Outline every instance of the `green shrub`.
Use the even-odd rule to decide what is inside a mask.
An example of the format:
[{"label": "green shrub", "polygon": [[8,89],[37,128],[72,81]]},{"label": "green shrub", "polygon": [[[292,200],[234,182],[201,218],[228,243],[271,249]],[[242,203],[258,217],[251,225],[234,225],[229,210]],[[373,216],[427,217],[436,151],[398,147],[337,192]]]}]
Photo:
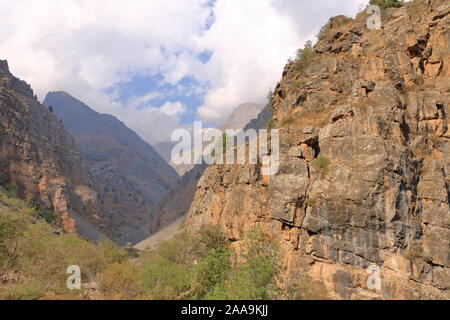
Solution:
[{"label": "green shrub", "polygon": [[213,249],[219,250],[224,249],[227,245],[227,240],[220,228],[220,226],[214,225],[204,225],[198,230],[197,235],[194,239],[194,246],[197,252],[206,253]]},{"label": "green shrub", "polygon": [[206,295],[206,299],[223,300],[257,300],[270,298],[272,293],[276,291],[274,280],[279,271],[279,266],[277,262],[278,250],[277,246],[258,230],[254,230],[249,232],[239,260],[243,261],[232,268],[228,273],[227,280],[216,285],[213,291]]},{"label": "green shrub", "polygon": [[139,297],[142,291],[138,272],[137,268],[129,262],[125,262],[123,263],[114,263],[101,272],[97,278],[99,287],[106,296],[111,299],[134,299]]},{"label": "green shrub", "polygon": [[[321,29],[317,35],[317,38],[320,40],[324,38],[328,34],[331,29],[330,25],[331,24],[327,23]],[[351,18],[349,17],[342,17],[339,21],[335,21],[333,24],[333,28],[337,28],[346,24],[347,24],[354,19]]]},{"label": "green shrub", "polygon": [[20,236],[25,226],[25,221],[18,216],[14,215],[5,215],[0,213],[0,271],[8,269],[14,266],[17,262],[17,254],[16,252],[17,240]]},{"label": "green shrub", "polygon": [[305,200],[304,203],[308,206],[313,206],[317,203],[317,199],[313,198],[309,198]]},{"label": "green shrub", "polygon": [[3,295],[3,299],[14,300],[37,300],[43,297],[45,292],[44,287],[39,283],[32,281],[28,281],[16,284],[6,289]]},{"label": "green shrub", "polygon": [[196,298],[200,299],[204,297],[218,285],[224,282],[227,278],[228,272],[230,269],[230,251],[226,249],[211,249],[201,261],[194,267],[192,290]]},{"label": "green shrub", "polygon": [[402,7],[404,4],[404,2],[400,0],[371,0],[370,3],[370,5],[376,5],[384,9],[392,7],[397,8]]},{"label": "green shrub", "polygon": [[291,116],[288,116],[290,117],[286,117],[282,122],[282,125],[287,125],[292,124],[295,120],[295,118]]},{"label": "green shrub", "polygon": [[57,222],[58,218],[58,213],[57,215],[54,211],[46,210],[37,210],[36,212],[39,217],[49,224],[54,224]]},{"label": "green shrub", "polygon": [[322,173],[324,175],[326,175],[327,174],[329,170],[329,166],[331,161],[328,158],[321,156],[320,156],[312,161],[312,163],[315,169]]},{"label": "green shrub", "polygon": [[157,256],[151,262],[144,265],[141,272],[141,279],[142,287],[146,296],[152,299],[166,300],[179,299],[190,293],[189,292],[191,283],[191,271],[184,265],[175,263],[161,256]]},{"label": "green shrub", "polygon": [[0,190],[0,202],[10,207],[17,209],[23,208],[27,208],[28,206],[23,200],[19,199],[17,195],[18,193],[18,189],[16,186],[10,185],[6,185],[4,190]]},{"label": "green shrub", "polygon": [[270,87],[267,95],[268,104],[272,106],[273,106],[275,96],[274,92],[275,91],[271,88]]},{"label": "green shrub", "polygon": [[313,47],[312,41],[307,41],[303,49],[299,49],[297,52],[296,60],[295,61],[296,63],[303,71],[306,70],[313,60],[315,56],[316,55],[314,50]]},{"label": "green shrub", "polygon": [[99,257],[104,261],[102,262],[106,265],[116,263],[121,263],[125,261],[128,256],[128,251],[125,249],[121,249],[116,246],[111,240],[106,239],[99,242],[96,247]]},{"label": "green shrub", "polygon": [[5,185],[5,188],[7,192],[9,197],[12,197],[17,198],[18,196],[18,188],[17,186],[8,184],[9,185]]}]

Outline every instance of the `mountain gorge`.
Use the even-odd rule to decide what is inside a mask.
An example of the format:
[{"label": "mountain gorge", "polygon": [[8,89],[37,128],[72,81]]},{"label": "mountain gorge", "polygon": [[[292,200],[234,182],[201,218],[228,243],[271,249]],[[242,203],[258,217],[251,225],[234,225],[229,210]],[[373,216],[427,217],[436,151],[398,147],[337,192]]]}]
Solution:
[{"label": "mountain gorge", "polygon": [[174,169],[167,164],[155,150],[135,133],[116,118],[110,115],[97,113],[86,105],[64,92],[50,92],[42,103],[51,109],[54,114],[61,120],[64,126],[73,137],[78,146],[95,181],[104,211],[104,220],[108,221],[115,238],[120,243],[125,243],[131,240],[132,235],[140,226],[151,224],[152,219],[155,219],[152,208],[171,188],[179,178]]},{"label": "mountain gorge", "polygon": [[[370,299],[450,299],[450,4],[448,0],[416,0],[408,2],[381,1],[381,29],[370,28],[370,13],[362,11],[354,19],[346,16],[333,17],[319,32],[317,44],[308,43],[286,65],[265,107],[249,104],[240,105],[218,129],[269,129],[269,154],[279,157],[279,169],[272,175],[264,174],[265,164],[187,164],[174,168],[169,163],[170,142],[154,148],[114,116],[98,113],[66,92],[50,92],[41,105],[28,84],[12,75],[6,61],[0,60],[0,299],[215,299],[219,300],[290,299]],[[80,290],[68,290],[66,268],[75,264],[80,266],[83,275]],[[271,142],[277,141],[275,132],[279,133],[279,153]],[[255,139],[242,144],[248,151]],[[219,141],[214,150],[228,147]]]}]

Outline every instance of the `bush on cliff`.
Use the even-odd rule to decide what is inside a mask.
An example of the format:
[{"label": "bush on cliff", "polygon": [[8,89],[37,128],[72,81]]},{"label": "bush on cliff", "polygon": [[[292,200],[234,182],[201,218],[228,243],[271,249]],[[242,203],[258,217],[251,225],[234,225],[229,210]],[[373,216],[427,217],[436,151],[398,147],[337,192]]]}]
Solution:
[{"label": "bush on cliff", "polygon": [[376,5],[384,9],[392,7],[397,8],[402,7],[404,4],[404,2],[400,0],[371,0],[370,3],[370,5]]}]

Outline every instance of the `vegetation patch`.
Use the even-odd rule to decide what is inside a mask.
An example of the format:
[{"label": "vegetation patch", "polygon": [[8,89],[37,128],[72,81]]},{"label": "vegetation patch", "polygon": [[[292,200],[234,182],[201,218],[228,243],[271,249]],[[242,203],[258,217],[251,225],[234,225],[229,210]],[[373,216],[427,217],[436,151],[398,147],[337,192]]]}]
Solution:
[{"label": "vegetation patch", "polygon": [[317,199],[313,198],[309,198],[305,200],[304,203],[305,204],[308,206],[312,206],[311,207],[315,205],[318,201]]},{"label": "vegetation patch", "polygon": [[269,90],[267,94],[267,98],[269,105],[273,106],[274,102],[275,94],[273,89],[271,88],[269,88]]},{"label": "vegetation patch", "polygon": [[404,2],[400,0],[371,0],[370,3],[370,5],[376,5],[384,9],[389,8],[398,8],[403,6],[404,4]]},{"label": "vegetation patch", "polygon": [[[326,23],[321,29],[317,35],[317,38],[320,40],[324,39],[329,33],[332,28],[331,28],[329,23]],[[333,28],[338,28],[351,22],[353,19],[349,17],[342,17],[339,21],[334,23],[333,26]]]},{"label": "vegetation patch", "polygon": [[329,170],[329,166],[331,162],[329,159],[323,156],[319,156],[319,157],[315,159],[311,162],[314,168],[318,171],[323,175],[325,175],[327,174]]},{"label": "vegetation patch", "polygon": [[94,298],[111,299],[282,299],[288,295],[281,288],[276,280],[281,268],[278,262],[278,246],[259,230],[253,230],[247,234],[238,251],[230,248],[227,239],[218,226],[203,226],[195,235],[183,231],[173,239],[164,243],[153,252],[139,253],[134,250],[117,248],[111,241],[105,240],[95,244],[86,241],[75,235],[66,234],[52,223],[55,215],[48,212],[39,212],[27,207],[20,199],[20,206],[12,207],[5,203],[3,199],[11,199],[0,189],[0,274],[5,273],[19,275],[16,280],[0,284],[0,299],[85,299],[90,297],[85,289],[79,290],[69,290],[66,285],[67,277],[66,270],[69,265],[78,265],[82,273],[82,285],[94,284]]},{"label": "vegetation patch", "polygon": [[294,123],[295,119],[294,117],[290,116],[287,117],[283,120],[281,124],[284,126],[289,125],[293,123]]}]

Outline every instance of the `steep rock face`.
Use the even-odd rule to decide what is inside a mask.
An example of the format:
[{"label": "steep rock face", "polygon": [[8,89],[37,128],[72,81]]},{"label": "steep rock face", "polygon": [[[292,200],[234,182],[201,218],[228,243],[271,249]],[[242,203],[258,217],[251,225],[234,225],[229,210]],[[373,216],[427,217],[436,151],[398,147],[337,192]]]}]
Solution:
[{"label": "steep rock face", "polygon": [[[315,48],[313,59],[308,66],[301,61],[290,62],[284,70],[282,79],[275,90],[273,124],[278,124],[280,131],[280,169],[275,176],[262,177],[258,165],[210,166],[199,181],[195,198],[187,219],[188,227],[193,231],[203,224],[220,224],[233,245],[238,247],[247,230],[258,227],[279,241],[285,268],[283,279],[287,287],[306,274],[324,284],[331,298],[405,298],[409,299],[450,298],[450,134],[448,117],[450,112],[450,4],[443,0],[428,0],[409,3],[403,8],[386,10],[383,15],[383,29],[370,31],[366,26],[366,14],[362,13],[353,21],[341,16],[331,19]],[[382,286],[371,286],[373,278],[379,278]]]},{"label": "steep rock face", "polygon": [[[23,81],[16,78],[10,73],[7,62],[0,60],[0,173],[3,183],[10,184],[18,186],[19,196],[33,202],[39,209],[52,210],[60,214],[64,228],[69,232],[77,232],[94,239],[99,237],[99,230],[104,229],[105,225],[99,215],[100,209],[98,197],[93,188],[93,181],[72,138],[57,118],[37,101],[30,86]],[[78,227],[76,222],[80,222],[82,226]]]},{"label": "steep rock face", "polygon": [[43,104],[51,108],[74,138],[80,148],[87,165],[95,180],[104,210],[104,220],[110,224],[115,239],[122,243],[128,242],[132,233],[141,226],[146,224],[154,218],[152,208],[177,181],[178,176],[173,168],[169,166],[153,148],[116,118],[110,115],[97,113],[86,105],[64,92],[49,92]]},{"label": "steep rock face", "polygon": [[155,213],[155,218],[151,223],[149,227],[150,232],[153,233],[166,226],[180,217],[187,214],[192,203],[196,190],[197,183],[206,168],[206,165],[197,165],[192,169],[184,174],[182,178],[178,181],[171,191],[166,194],[155,206],[153,210]]}]

